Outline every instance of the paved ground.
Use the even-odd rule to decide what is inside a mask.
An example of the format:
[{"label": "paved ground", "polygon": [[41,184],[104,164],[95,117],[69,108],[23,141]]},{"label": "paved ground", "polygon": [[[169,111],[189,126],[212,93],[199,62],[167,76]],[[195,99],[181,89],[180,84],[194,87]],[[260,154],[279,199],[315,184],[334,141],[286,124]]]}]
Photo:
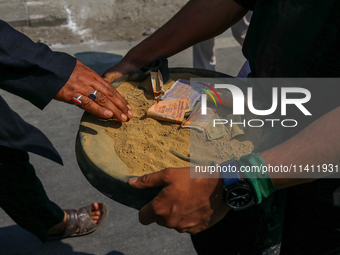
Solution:
[{"label": "paved ground", "polygon": [[[60,166],[36,155],[31,155],[31,161],[36,168],[37,173],[45,187],[49,197],[63,208],[74,208],[83,206],[95,201],[103,201],[108,204],[110,211],[105,225],[95,233],[84,237],[67,239],[43,244],[34,236],[18,227],[0,208],[0,254],[7,255],[25,255],[29,254],[40,255],[55,255],[59,254],[68,255],[129,255],[140,254],[153,255],[166,254],[179,255],[183,254],[187,255],[196,254],[191,244],[189,234],[179,234],[173,230],[162,228],[154,224],[147,226],[142,226],[138,221],[138,211],[119,204],[105,197],[89,184],[80,171],[75,158],[74,144],[82,111],[76,107],[58,102],[51,102],[43,112],[29,103],[5,92],[0,90],[0,95],[27,121],[39,128],[48,136],[60,153],[64,161],[64,166]],[[122,57],[136,42],[121,41],[123,42],[97,43],[99,42],[74,45],[52,45],[53,50],[63,51],[72,54],[99,73],[118,62]],[[234,40],[228,32],[218,38],[216,43],[217,63],[217,71],[235,75],[245,60],[241,53],[241,48]],[[192,61],[191,48],[171,58],[169,62],[171,67],[192,67]]]}]

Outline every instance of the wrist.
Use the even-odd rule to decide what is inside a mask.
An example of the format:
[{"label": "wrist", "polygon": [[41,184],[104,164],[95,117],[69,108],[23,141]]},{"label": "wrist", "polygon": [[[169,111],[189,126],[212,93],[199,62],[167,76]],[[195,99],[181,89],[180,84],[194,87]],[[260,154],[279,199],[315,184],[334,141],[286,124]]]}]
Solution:
[{"label": "wrist", "polygon": [[276,188],[268,172],[262,167],[266,165],[263,159],[257,154],[252,153],[241,157],[238,161],[241,167],[241,171],[245,179],[249,184],[252,188],[255,195],[256,204],[259,204],[266,198],[276,191]]},{"label": "wrist", "polygon": [[110,83],[124,75],[132,71],[135,71],[140,70],[139,64],[135,63],[134,59],[129,58],[129,57],[127,54],[118,64],[110,68],[103,73],[102,77],[105,79]]},{"label": "wrist", "polygon": [[255,204],[255,195],[250,185],[245,181],[243,179],[240,174],[240,167],[237,160],[233,159],[222,163],[221,166],[221,173],[224,185],[223,188],[224,196],[223,194],[224,201],[230,208],[236,211],[241,211],[247,209],[251,207]]},{"label": "wrist", "polygon": [[140,70],[142,67],[147,66],[155,59],[157,58],[151,59],[148,57],[146,57],[151,55],[147,53],[141,53],[141,50],[137,47],[133,48],[126,54],[126,55],[121,62],[122,62],[132,70]]}]

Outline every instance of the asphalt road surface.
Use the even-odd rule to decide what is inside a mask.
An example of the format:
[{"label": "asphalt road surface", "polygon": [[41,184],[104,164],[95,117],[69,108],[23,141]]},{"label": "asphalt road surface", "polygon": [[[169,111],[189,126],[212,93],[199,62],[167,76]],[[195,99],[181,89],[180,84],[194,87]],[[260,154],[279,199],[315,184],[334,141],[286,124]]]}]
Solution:
[{"label": "asphalt road surface", "polygon": [[[59,254],[66,255],[133,255],[137,254],[156,255],[164,254],[181,255],[189,255],[196,254],[193,247],[188,234],[180,234],[173,230],[166,229],[155,224],[144,226],[139,223],[137,210],[119,204],[103,195],[89,184],[80,171],[75,158],[75,140],[79,124],[83,111],[77,107],[59,102],[53,101],[42,111],[20,98],[1,90],[0,93],[15,111],[19,113],[26,121],[42,130],[52,142],[63,158],[64,166],[59,165],[34,154],[30,154],[31,162],[35,167],[38,176],[41,180],[51,200],[57,203],[61,208],[68,209],[77,208],[95,202],[105,201],[109,208],[109,214],[103,226],[95,232],[87,236],[72,238],[46,243],[41,243],[38,238],[19,227],[0,208],[0,254],[7,255],[26,255],[30,254],[39,255],[55,255]],[[121,41],[105,43],[96,42],[73,45],[53,45],[52,49],[66,52],[75,56],[100,74],[105,70],[119,61],[126,52],[138,42]],[[244,61],[241,51],[241,47],[234,41],[229,31],[218,38],[216,42],[217,70],[235,76]],[[192,57],[191,48],[169,59],[170,67],[192,67]]]}]

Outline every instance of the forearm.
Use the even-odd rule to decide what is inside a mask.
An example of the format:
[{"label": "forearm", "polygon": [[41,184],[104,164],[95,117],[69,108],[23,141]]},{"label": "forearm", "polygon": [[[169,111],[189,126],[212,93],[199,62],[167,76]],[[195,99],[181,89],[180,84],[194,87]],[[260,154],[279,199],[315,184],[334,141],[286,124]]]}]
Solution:
[{"label": "forearm", "polygon": [[165,57],[169,57],[199,42],[215,36],[223,32],[240,19],[248,11],[232,0],[192,0],[168,22],[151,36],[138,45],[129,52],[125,58],[127,62],[135,63],[136,66],[141,67],[150,63],[157,58],[161,56]]},{"label": "forearm", "polygon": [[64,53],[56,52],[52,52],[47,45],[39,43],[35,43],[26,36],[10,27],[7,23],[0,21],[0,88],[1,88],[28,100],[41,109],[45,107],[55,96],[68,80],[76,64],[76,59]]},{"label": "forearm", "polygon": [[[316,172],[316,166],[326,164],[331,164],[336,165],[340,163],[340,106],[320,118],[311,124],[306,128],[295,136],[278,146],[259,154],[263,158],[267,165],[276,166],[287,166],[294,165],[298,166],[302,165],[303,170],[308,164],[310,168],[313,164]],[[314,173],[303,171],[300,174],[300,167],[297,172],[290,173],[278,172],[270,173],[275,186],[279,189],[312,181],[315,179],[325,177],[332,174],[330,171],[323,173]]]}]

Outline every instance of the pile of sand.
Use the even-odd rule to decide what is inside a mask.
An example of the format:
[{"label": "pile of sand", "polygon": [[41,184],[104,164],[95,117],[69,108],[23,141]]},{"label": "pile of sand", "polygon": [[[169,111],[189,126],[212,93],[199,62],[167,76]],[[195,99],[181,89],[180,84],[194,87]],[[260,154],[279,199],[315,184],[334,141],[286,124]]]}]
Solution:
[{"label": "pile of sand", "polygon": [[[178,158],[169,152],[170,149],[178,152],[186,156],[190,156],[190,144],[194,150],[194,157],[213,159],[220,162],[226,161],[231,157],[239,157],[252,152],[255,143],[259,142],[260,136],[260,130],[246,130],[246,135],[240,138],[230,140],[230,133],[220,139],[206,142],[205,133],[191,129],[184,129],[178,124],[161,121],[146,117],[147,110],[156,103],[151,92],[151,81],[148,79],[141,83],[127,82],[122,84],[118,87],[118,91],[125,97],[132,107],[134,117],[127,122],[123,123],[114,122],[111,126],[106,128],[106,133],[114,139],[116,153],[127,166],[130,174],[139,176],[145,174],[155,172],[170,167],[184,167],[191,164]],[[194,76],[191,74],[178,74],[169,77],[174,80],[181,79],[189,79]]]}]

